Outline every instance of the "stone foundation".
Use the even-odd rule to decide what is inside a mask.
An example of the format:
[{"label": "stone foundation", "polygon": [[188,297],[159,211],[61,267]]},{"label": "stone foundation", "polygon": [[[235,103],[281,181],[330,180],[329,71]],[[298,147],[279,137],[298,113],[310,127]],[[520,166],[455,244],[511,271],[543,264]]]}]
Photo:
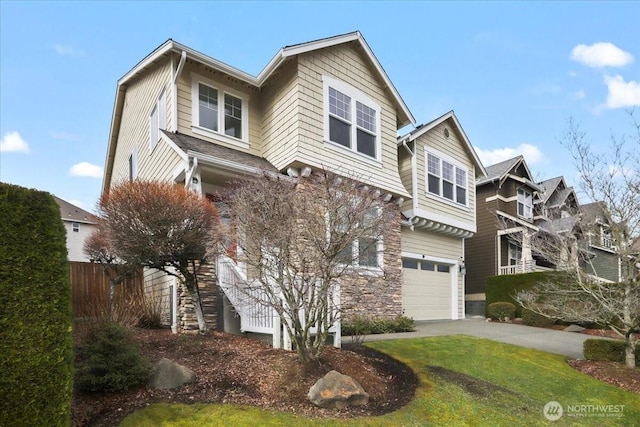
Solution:
[{"label": "stone foundation", "polygon": [[[217,283],[214,265],[206,265],[201,267],[198,274],[199,292],[205,321],[208,331],[217,330]],[[178,329],[180,333],[197,333],[199,329],[198,326],[197,318],[191,296],[185,287],[181,285],[178,290]]]}]

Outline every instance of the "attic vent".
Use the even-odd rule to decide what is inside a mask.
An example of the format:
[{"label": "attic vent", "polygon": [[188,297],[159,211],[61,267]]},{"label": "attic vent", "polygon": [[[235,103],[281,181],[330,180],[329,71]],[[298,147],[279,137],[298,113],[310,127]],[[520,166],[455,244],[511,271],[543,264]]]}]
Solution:
[{"label": "attic vent", "polygon": [[449,134],[450,136],[448,128],[444,128],[444,131],[443,131],[445,138],[449,138]]}]

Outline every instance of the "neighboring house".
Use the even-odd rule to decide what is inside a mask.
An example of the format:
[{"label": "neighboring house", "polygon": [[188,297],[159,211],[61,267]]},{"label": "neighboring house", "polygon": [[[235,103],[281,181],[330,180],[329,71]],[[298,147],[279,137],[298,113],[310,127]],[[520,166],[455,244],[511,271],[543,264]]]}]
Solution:
[{"label": "neighboring house", "polygon": [[596,277],[604,281],[617,282],[621,281],[623,276],[622,265],[618,251],[618,243],[614,237],[612,230],[612,226],[607,219],[609,217],[606,213],[606,207],[603,202],[594,202],[580,206],[581,220],[581,225],[585,235],[585,248],[589,251],[590,255],[589,259],[585,266],[586,271]]},{"label": "neighboring house", "polygon": [[539,230],[534,221],[535,204],[538,200],[539,186],[535,183],[531,173],[523,157],[520,156],[486,167],[486,176],[476,180],[476,197],[477,233],[465,242],[465,259],[467,271],[465,300],[468,314],[484,314],[484,309],[486,278],[490,276],[522,273],[548,269],[537,264],[531,249],[530,240],[532,234]]},{"label": "neighboring house", "polygon": [[[233,178],[259,175],[265,171],[301,180],[321,169],[359,180],[380,190],[383,199],[397,209],[397,217],[378,244],[378,258],[355,261],[354,274],[341,283],[342,303],[348,303],[352,293],[365,296],[365,300],[347,313],[389,318],[404,313],[419,319],[464,317],[462,263],[464,238],[475,232],[475,181],[484,171],[453,112],[397,140],[398,130],[416,121],[361,34],[356,32],[282,48],[256,77],[169,39],[118,80],[103,183],[103,194],[122,180],[149,179],[179,183],[213,201],[219,201],[219,193]],[[234,297],[227,291],[237,281],[247,280],[247,272],[241,262],[229,264],[228,260],[218,265],[203,273],[201,291],[210,328],[234,329],[234,309],[240,316],[240,329],[251,330],[250,321],[234,303]],[[191,329],[196,326],[187,301],[172,279],[157,272],[147,272],[149,288],[168,300],[170,322],[176,331]],[[424,171],[428,153],[436,157],[439,169],[430,179]],[[439,181],[438,189],[425,190],[425,180]],[[419,264],[422,277],[406,273]]]},{"label": "neighboring house", "polygon": [[85,240],[96,227],[96,219],[94,215],[55,196],[53,196],[60,209],[62,219],[66,232],[66,243],[68,254],[68,260],[76,262],[90,262],[89,257],[85,254],[83,249]]},{"label": "neighboring house", "polygon": [[410,225],[402,228],[401,240],[403,273],[403,308],[406,315],[419,320],[464,318],[465,254],[465,240],[476,233],[476,205],[475,180],[485,176],[485,170],[453,111],[419,127],[399,139],[398,151],[401,179],[412,197],[400,206]]}]

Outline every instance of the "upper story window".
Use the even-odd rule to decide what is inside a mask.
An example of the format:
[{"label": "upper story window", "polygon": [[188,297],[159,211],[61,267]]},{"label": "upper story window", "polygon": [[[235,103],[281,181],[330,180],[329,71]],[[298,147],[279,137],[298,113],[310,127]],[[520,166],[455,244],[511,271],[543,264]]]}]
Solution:
[{"label": "upper story window", "polygon": [[160,136],[159,129],[166,129],[167,104],[166,103],[166,91],[163,89],[159,97],[154,105],[150,114],[150,151],[151,153],[156,146]]},{"label": "upper story window", "polygon": [[80,224],[76,222],[72,223],[72,231],[75,232],[79,232],[80,228]]},{"label": "upper story window", "polygon": [[444,198],[467,207],[467,202],[468,182],[467,178],[468,170],[461,165],[455,164],[453,161],[445,160],[442,155],[430,152],[426,152],[427,164],[427,192]]},{"label": "upper story window", "polygon": [[192,129],[195,133],[224,140],[226,142],[248,149],[248,96],[240,93],[215,82],[192,73]]},{"label": "upper story window", "polygon": [[344,82],[328,77],[323,75],[324,91],[324,116],[325,140],[338,145],[372,159],[377,160],[381,159],[380,116],[381,108],[371,99],[358,90]]},{"label": "upper story window", "polygon": [[518,216],[523,217],[529,219],[533,219],[533,197],[532,193],[523,189],[519,189],[517,195],[517,204]]}]

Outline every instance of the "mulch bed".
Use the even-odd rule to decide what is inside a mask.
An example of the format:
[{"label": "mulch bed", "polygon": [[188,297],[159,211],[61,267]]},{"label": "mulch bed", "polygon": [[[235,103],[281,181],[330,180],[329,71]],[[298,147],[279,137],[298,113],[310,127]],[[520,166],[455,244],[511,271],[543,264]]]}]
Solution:
[{"label": "mulch bed", "polygon": [[[143,352],[152,363],[166,357],[190,368],[196,373],[197,381],[174,390],[152,390],[142,387],[121,393],[109,394],[100,393],[88,394],[74,393],[72,408],[72,425],[77,426],[115,426],[129,414],[156,402],[185,403],[236,403],[296,413],[315,418],[342,418],[379,415],[393,411],[411,402],[418,384],[417,376],[405,365],[383,354],[364,347],[349,347],[341,349],[326,346],[320,361],[304,365],[298,363],[296,353],[272,348],[268,343],[235,335],[215,332],[206,336],[190,335],[175,335],[165,330],[140,330],[134,332]],[[307,392],[316,380],[332,369],[355,378],[370,395],[369,405],[335,410],[317,408],[307,400]]]}]

